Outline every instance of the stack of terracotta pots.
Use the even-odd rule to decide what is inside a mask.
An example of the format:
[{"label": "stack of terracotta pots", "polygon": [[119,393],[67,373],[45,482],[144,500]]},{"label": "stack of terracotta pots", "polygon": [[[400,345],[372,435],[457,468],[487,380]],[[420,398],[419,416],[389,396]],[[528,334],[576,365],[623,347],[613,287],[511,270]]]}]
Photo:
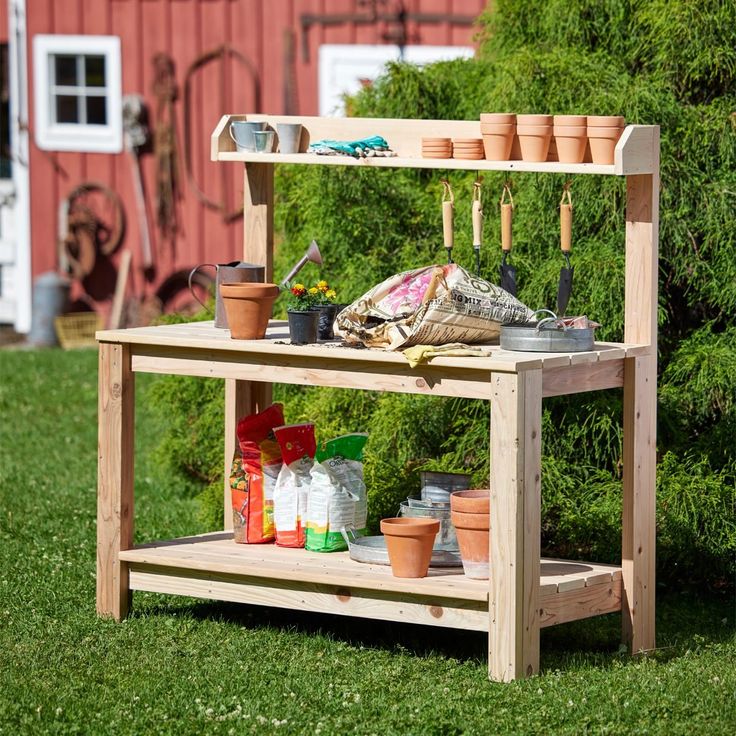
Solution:
[{"label": "stack of terracotta pots", "polygon": [[517,132],[522,160],[532,162],[543,162],[547,160],[553,133],[553,115],[545,115],[529,114],[517,116]]},{"label": "stack of terracotta pots", "polygon": [[554,135],[556,144],[558,161],[566,163],[580,163],[584,161],[587,143],[587,117],[582,115],[555,115],[554,120]]},{"label": "stack of terracotta pots", "polygon": [[422,137],[422,157],[427,158],[452,158],[453,154],[453,146],[451,138],[435,137]]},{"label": "stack of terracotta pots", "polygon": [[623,116],[587,116],[587,134],[593,163],[600,164],[614,164],[615,147],[623,131],[625,123]]},{"label": "stack of terracotta pots", "polygon": [[482,113],[480,117],[480,122],[485,158],[489,160],[509,160],[516,131],[516,115],[512,113]]},{"label": "stack of terracotta pots", "polygon": [[457,159],[463,159],[476,160],[485,158],[483,142],[482,138],[456,138],[452,140],[453,148],[453,157]]},{"label": "stack of terracotta pots", "polygon": [[451,518],[456,531],[464,572],[467,577],[475,579],[489,579],[489,537],[490,515],[490,490],[470,490],[454,492],[451,496]]}]

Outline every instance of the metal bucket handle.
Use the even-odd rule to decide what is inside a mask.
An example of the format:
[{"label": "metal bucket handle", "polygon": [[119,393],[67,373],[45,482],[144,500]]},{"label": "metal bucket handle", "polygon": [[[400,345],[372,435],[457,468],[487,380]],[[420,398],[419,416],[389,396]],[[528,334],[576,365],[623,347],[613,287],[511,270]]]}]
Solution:
[{"label": "metal bucket handle", "polygon": [[353,524],[347,524],[339,530],[349,549],[352,544],[355,544],[360,535],[359,535]]},{"label": "metal bucket handle", "polygon": [[195,300],[211,315],[213,314],[212,310],[207,305],[202,302],[194,291],[192,281],[194,276],[201,268],[208,267],[213,267],[217,273],[218,268],[216,264],[204,263],[194,267],[189,274],[188,279],[188,286],[191,293]]},{"label": "metal bucket handle", "polygon": [[[552,310],[546,309],[539,309],[534,312],[535,318],[537,314],[544,313],[550,314],[551,316],[538,321],[536,327],[536,331],[539,332],[544,329],[561,329],[566,332],[569,328]],[[554,326],[551,328],[549,326],[550,324]]]}]

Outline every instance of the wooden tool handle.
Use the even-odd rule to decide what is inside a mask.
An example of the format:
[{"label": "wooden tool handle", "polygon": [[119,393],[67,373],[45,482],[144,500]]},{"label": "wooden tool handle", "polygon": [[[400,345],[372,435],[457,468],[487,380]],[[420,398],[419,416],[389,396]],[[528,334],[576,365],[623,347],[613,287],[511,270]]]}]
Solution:
[{"label": "wooden tool handle", "polygon": [[483,214],[480,201],[474,200],[472,203],[472,214],[473,236],[473,247],[480,247],[482,243],[483,217]]},{"label": "wooden tool handle", "polygon": [[504,203],[500,205],[501,209],[501,222],[502,248],[503,252],[508,253],[512,250],[512,231],[513,209],[513,205],[508,203]]},{"label": "wooden tool handle", "polygon": [[571,249],[572,223],[572,204],[560,204],[560,236],[561,250],[565,253],[570,253]]},{"label": "wooden tool handle", "polygon": [[452,248],[454,244],[454,232],[453,228],[454,212],[453,202],[449,201],[443,201],[442,204],[443,226],[444,244],[444,248]]}]

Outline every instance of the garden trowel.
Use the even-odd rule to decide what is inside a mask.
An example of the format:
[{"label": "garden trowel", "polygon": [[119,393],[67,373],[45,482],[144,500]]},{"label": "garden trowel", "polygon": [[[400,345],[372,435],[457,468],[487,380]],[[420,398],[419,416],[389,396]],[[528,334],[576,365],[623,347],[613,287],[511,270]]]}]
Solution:
[{"label": "garden trowel", "polygon": [[483,215],[481,200],[481,180],[474,182],[473,189],[472,212],[473,242],[473,246],[475,258],[476,274],[479,278],[481,266],[480,259],[480,252],[482,241]]},{"label": "garden trowel", "polygon": [[443,224],[443,232],[444,246],[447,251],[448,264],[453,263],[452,256],[452,251],[454,244],[454,197],[449,181],[442,179],[443,189],[442,210]]},{"label": "garden trowel", "polygon": [[[501,228],[502,262],[500,266],[500,287],[513,296],[516,296],[517,289],[516,280],[516,268],[508,262],[512,247],[512,239],[513,201],[508,185],[505,183],[500,203],[501,215]],[[508,195],[510,202],[505,201],[506,195]]]},{"label": "garden trowel", "polygon": [[569,184],[566,183],[560,205],[560,245],[562,254],[565,260],[565,266],[561,268],[558,287],[557,300],[557,314],[560,318],[564,316],[568,305],[572,290],[574,270],[570,261],[572,225],[572,207]]}]

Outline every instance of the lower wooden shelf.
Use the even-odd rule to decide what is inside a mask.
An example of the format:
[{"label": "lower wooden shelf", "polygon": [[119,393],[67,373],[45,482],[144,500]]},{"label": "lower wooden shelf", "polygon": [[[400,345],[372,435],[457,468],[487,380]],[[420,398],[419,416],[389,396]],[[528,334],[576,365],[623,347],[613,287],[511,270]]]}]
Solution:
[{"label": "lower wooden shelf", "polygon": [[[420,579],[395,578],[388,567],[358,563],[350,559],[347,552],[317,553],[268,545],[235,545],[231,532],[219,532],[143,545],[120,552],[120,559],[128,564],[131,589],[360,617],[483,631],[488,631],[488,582],[468,579],[458,569],[431,569],[428,577]],[[622,590],[621,567],[594,563],[542,559],[541,565],[539,621],[542,627],[620,610]]]}]

